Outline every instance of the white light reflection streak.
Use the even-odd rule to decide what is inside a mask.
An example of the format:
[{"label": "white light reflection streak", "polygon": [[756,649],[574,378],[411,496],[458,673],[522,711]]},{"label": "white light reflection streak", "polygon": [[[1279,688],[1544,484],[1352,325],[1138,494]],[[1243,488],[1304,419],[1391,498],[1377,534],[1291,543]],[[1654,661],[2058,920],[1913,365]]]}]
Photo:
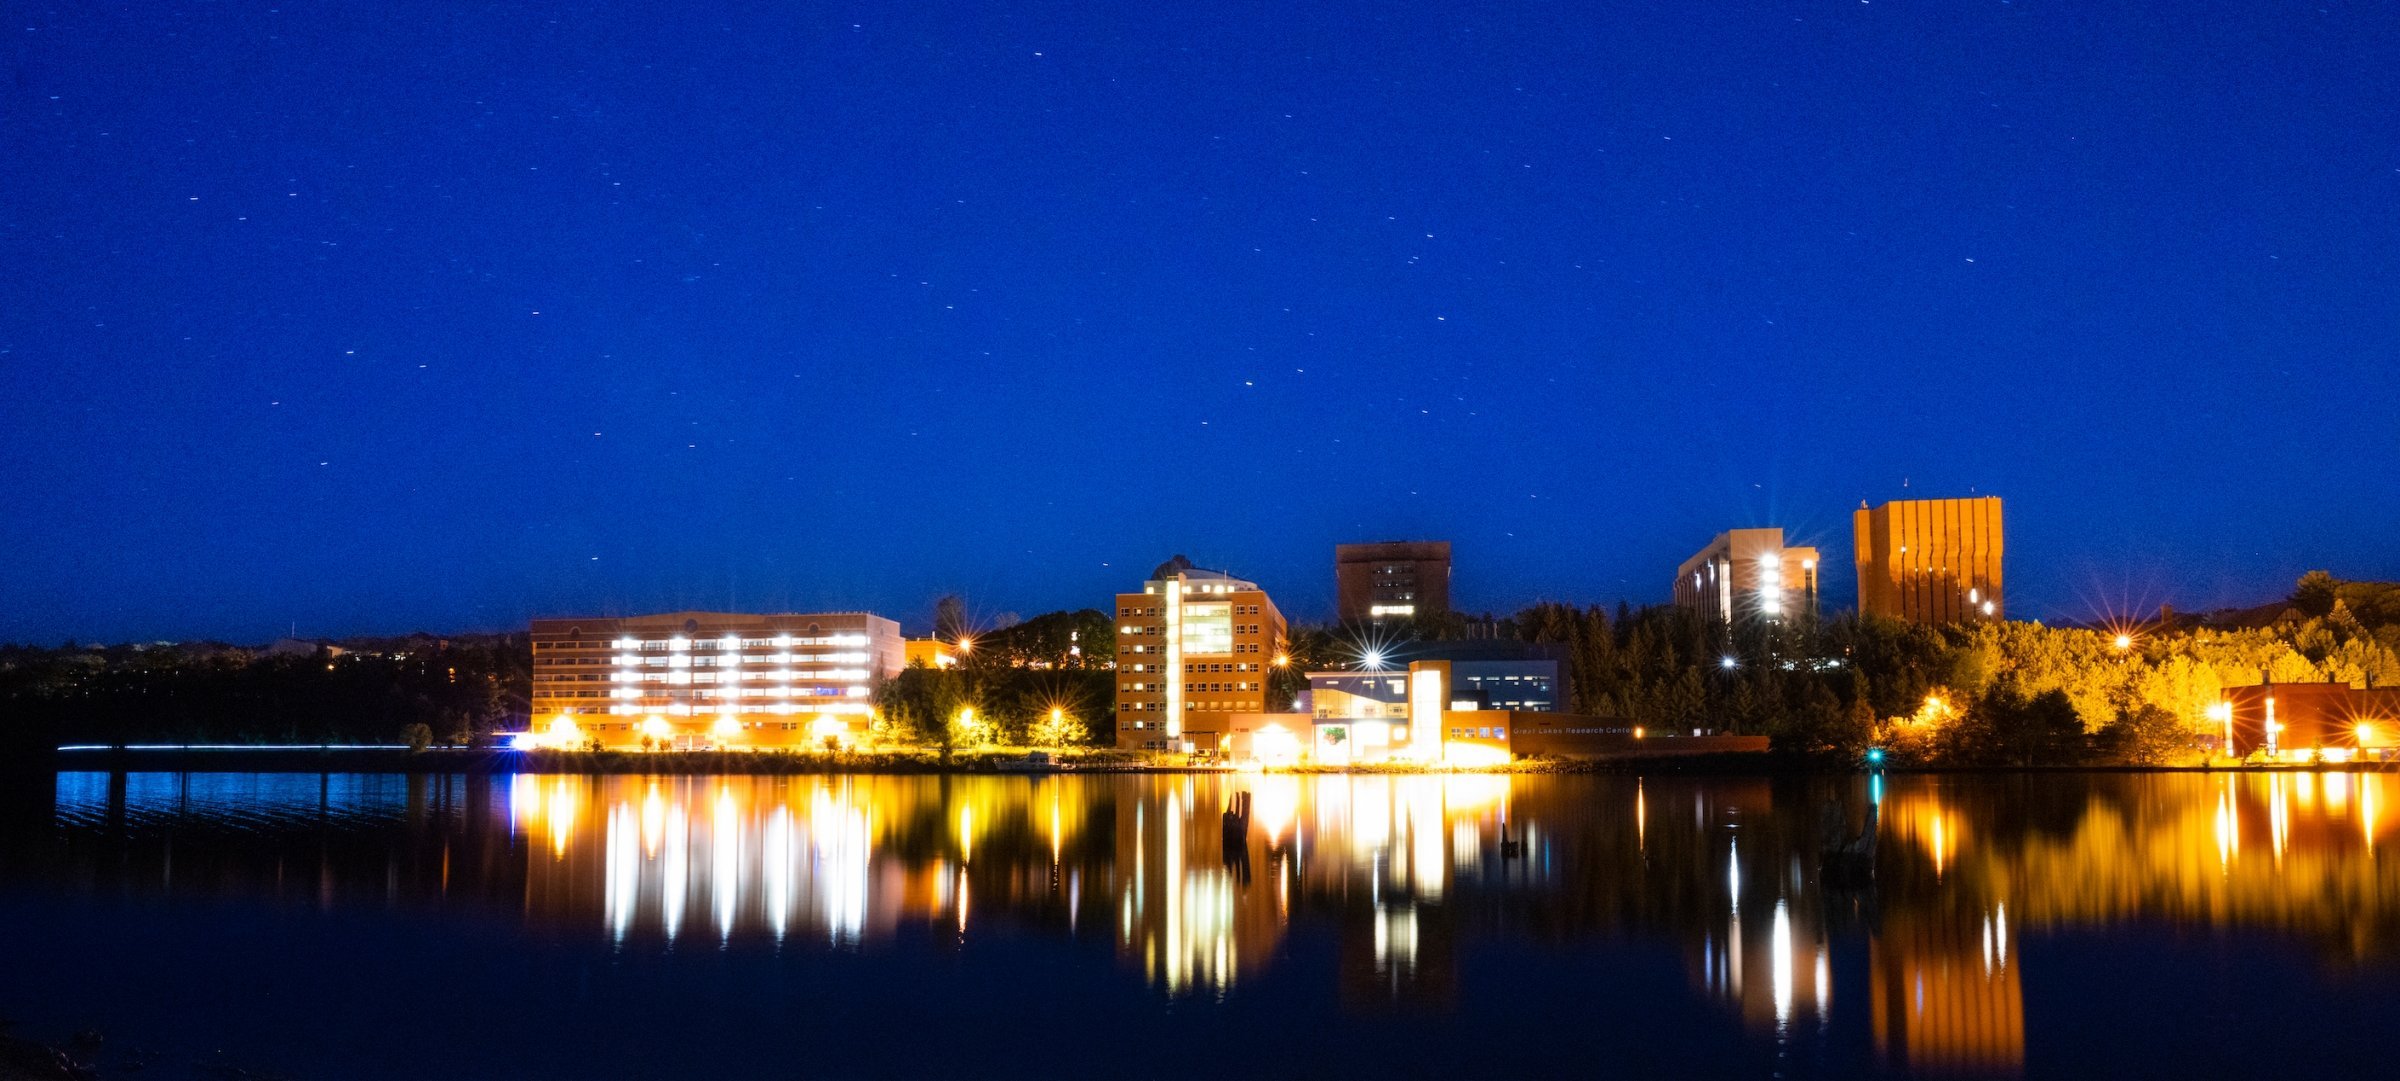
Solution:
[{"label": "white light reflection streak", "polygon": [[712,863],[710,889],[722,941],[729,938],[733,927],[739,884],[739,862],[741,823],[729,785],[720,788],[711,831]]},{"label": "white light reflection streak", "polygon": [[792,881],[794,854],[792,815],[788,806],[778,805],[770,817],[765,831],[761,856],[766,898],[765,905],[776,941],[780,944],[787,933],[792,899]]}]

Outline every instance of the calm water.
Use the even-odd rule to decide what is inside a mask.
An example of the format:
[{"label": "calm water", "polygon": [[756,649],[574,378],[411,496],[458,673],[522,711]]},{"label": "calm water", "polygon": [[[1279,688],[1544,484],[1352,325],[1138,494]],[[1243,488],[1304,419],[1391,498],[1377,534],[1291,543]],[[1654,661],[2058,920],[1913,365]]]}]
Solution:
[{"label": "calm water", "polygon": [[[106,1058],[150,1051],[149,1077],[232,1064],[298,1078],[1193,1076],[1326,1077],[2355,1076],[2389,1069],[2388,1021],[2400,1007],[2399,776],[2161,775],[1894,777],[1885,782],[1611,777],[410,777],[381,775],[59,774],[53,791],[19,799],[0,848],[0,1014],[33,1036],[102,1030]],[[1872,880],[1827,883],[1818,866],[1829,796],[1856,828],[1879,795],[1880,853]],[[1220,813],[1238,792],[1251,800],[1248,828],[1229,843]]]}]

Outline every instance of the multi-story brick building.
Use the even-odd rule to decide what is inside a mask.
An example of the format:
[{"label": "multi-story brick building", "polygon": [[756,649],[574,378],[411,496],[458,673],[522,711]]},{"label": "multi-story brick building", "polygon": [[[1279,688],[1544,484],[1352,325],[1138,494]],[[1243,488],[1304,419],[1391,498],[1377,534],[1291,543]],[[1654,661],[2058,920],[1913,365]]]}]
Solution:
[{"label": "multi-story brick building", "polygon": [[1346,623],[1404,620],[1447,613],[1450,606],[1451,549],[1447,541],[1342,544],[1336,546],[1337,619]]},{"label": "multi-story brick building", "polygon": [[1140,591],[1116,596],[1117,746],[1127,748],[1215,755],[1228,753],[1236,715],[1259,715],[1267,710],[1269,679],[1285,648],[1286,621],[1261,587],[1219,571],[1198,569],[1180,554],[1157,567]]},{"label": "multi-story brick building", "polygon": [[609,747],[736,747],[821,746],[828,739],[847,744],[867,729],[876,685],[901,670],[904,649],[897,622],[867,613],[763,614],[680,612],[645,616],[538,619],[531,622],[533,727],[537,738],[556,743],[596,741]]}]

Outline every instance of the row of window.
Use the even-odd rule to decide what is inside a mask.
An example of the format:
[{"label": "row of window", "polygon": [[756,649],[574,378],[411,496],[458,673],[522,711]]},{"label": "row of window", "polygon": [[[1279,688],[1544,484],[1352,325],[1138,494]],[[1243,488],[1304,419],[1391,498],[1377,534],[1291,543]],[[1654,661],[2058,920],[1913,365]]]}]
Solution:
[{"label": "row of window", "polygon": [[[737,722],[744,729],[794,731],[804,727],[799,721],[745,721]],[[638,726],[637,722],[625,722],[619,723],[597,722],[578,725],[584,729],[594,733],[615,730],[634,731]]]},{"label": "row of window", "polygon": [[869,707],[855,703],[781,703],[725,704],[696,706],[683,702],[674,702],[661,706],[619,703],[608,706],[609,715],[628,715],[662,713],[670,716],[719,715],[727,713],[750,714],[787,714],[803,713],[815,715],[842,714],[861,715],[869,713]]},{"label": "row of window", "polygon": [[[646,692],[639,688],[617,688],[604,696],[628,700],[690,698],[864,698],[869,694],[865,687],[840,687],[798,686],[769,688],[742,688],[685,690],[653,688]],[[577,697],[596,697],[603,696],[591,692],[574,692]]]},{"label": "row of window", "polygon": [[[664,672],[616,672],[609,681],[622,683],[663,682],[674,684],[696,684],[745,682],[788,681],[796,678],[845,681],[864,681],[870,677],[865,669],[826,669],[796,672],[789,670],[759,671],[745,671],[725,673],[691,672],[680,670]],[[576,679],[597,679],[597,676],[583,676]]]},{"label": "row of window", "polygon": [[648,667],[686,668],[701,667],[737,667],[745,664],[762,665],[770,662],[781,664],[862,664],[870,661],[870,655],[862,652],[842,652],[797,654],[782,652],[766,656],[746,657],[737,654],[709,655],[678,654],[670,656],[642,657],[632,654],[621,654],[615,659],[618,666],[627,668]]},{"label": "row of window", "polygon": [[1256,662],[1195,662],[1184,665],[1186,673],[1237,672],[1258,671],[1262,666]]},{"label": "row of window", "polygon": [[1483,739],[1506,739],[1506,731],[1504,727],[1492,726],[1490,727],[1455,727],[1450,730],[1451,737],[1462,739],[1478,738]]},{"label": "row of window", "polygon": [[[1165,613],[1162,607],[1121,607],[1119,611],[1120,618],[1163,618]],[[1237,616],[1256,616],[1263,615],[1263,605],[1230,605],[1230,614]]]}]

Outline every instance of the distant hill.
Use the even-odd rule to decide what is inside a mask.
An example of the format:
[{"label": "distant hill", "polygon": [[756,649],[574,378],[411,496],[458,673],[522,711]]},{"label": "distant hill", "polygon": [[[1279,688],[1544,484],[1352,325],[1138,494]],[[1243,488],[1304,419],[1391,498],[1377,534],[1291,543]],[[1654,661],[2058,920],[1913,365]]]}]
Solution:
[{"label": "distant hill", "polygon": [[2202,614],[2174,616],[2170,621],[2174,630],[2212,629],[2265,629],[2280,623],[2335,616],[2338,611],[2370,632],[2400,626],[2400,582],[2341,580],[2323,571],[2311,571],[2297,581],[2294,592],[2285,598],[2250,607],[2219,609]]}]

